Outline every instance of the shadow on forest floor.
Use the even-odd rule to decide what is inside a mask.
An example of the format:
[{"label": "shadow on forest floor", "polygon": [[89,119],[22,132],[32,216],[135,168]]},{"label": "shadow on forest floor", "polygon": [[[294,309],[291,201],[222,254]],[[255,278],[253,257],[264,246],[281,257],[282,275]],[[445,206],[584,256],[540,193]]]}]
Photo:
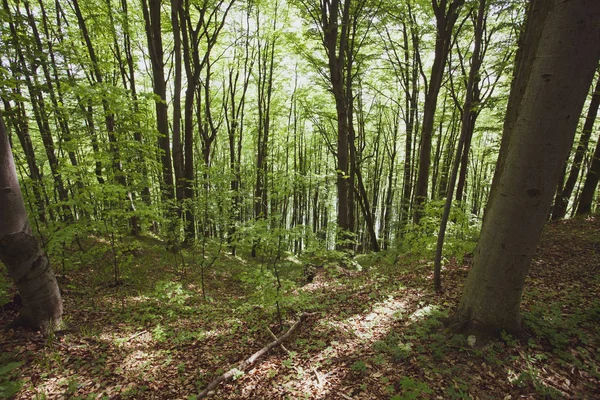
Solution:
[{"label": "shadow on forest floor", "polygon": [[[272,341],[267,327],[280,336],[303,311],[314,312],[285,345],[289,353],[278,347],[237,378],[220,384],[212,399],[436,399],[597,398],[600,385],[600,219],[576,220],[549,223],[534,261],[523,302],[525,334],[519,339],[504,334],[500,341],[482,346],[470,346],[469,338],[444,332],[442,321],[457,304],[468,267],[452,259],[443,272],[445,291],[440,294],[433,293],[430,262],[407,257],[366,256],[363,271],[352,271],[331,265],[319,269],[312,283],[301,286],[303,267],[292,262],[280,264],[282,291],[279,295],[269,266],[223,254],[205,273],[206,300],[202,294],[201,272],[191,256],[187,254],[184,274],[174,255],[165,251],[161,244],[151,241],[134,242],[122,255],[121,285],[110,285],[114,273],[108,244],[96,239],[85,244],[92,255],[74,254],[57,268],[65,302],[65,318],[73,330],[56,339],[45,339],[38,334],[22,331],[0,332],[0,395],[19,388],[15,399],[103,398],[112,399],[193,399],[211,380]],[[280,328],[274,304],[279,299],[283,320]],[[1,325],[14,316],[14,310],[0,314]]]}]

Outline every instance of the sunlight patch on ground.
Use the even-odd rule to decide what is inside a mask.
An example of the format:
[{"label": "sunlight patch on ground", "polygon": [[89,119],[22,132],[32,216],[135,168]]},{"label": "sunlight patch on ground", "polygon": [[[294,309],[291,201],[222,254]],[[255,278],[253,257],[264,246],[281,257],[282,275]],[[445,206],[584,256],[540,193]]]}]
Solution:
[{"label": "sunlight patch on ground", "polygon": [[431,314],[433,312],[438,310],[440,306],[432,305],[428,305],[423,307],[416,310],[409,318],[412,321],[417,321],[423,319],[427,316]]},{"label": "sunlight patch on ground", "polygon": [[283,362],[287,374],[294,377],[285,387],[284,393],[292,393],[304,395],[309,394],[311,399],[327,399],[332,398],[332,388],[335,388],[348,372],[347,368],[342,364],[336,363],[332,366],[333,359],[343,360],[350,357],[365,347],[369,347],[371,343],[384,337],[389,331],[394,321],[401,319],[408,306],[406,301],[389,296],[386,300],[376,303],[368,314],[356,314],[342,321],[321,321],[316,329],[328,332],[337,331],[343,335],[336,340],[332,340],[327,347],[311,358],[308,365],[296,365],[293,359]]},{"label": "sunlight patch on ground", "polygon": [[315,279],[314,281],[305,285],[300,289],[303,291],[314,292],[314,291],[327,289],[331,286],[331,282],[325,281],[326,280]]},{"label": "sunlight patch on ground", "polygon": [[402,312],[406,309],[407,305],[405,301],[396,299],[390,295],[387,300],[375,304],[372,311],[366,315],[358,314],[347,319],[340,324],[343,328],[351,332],[359,338],[363,340],[369,340],[382,332],[386,332],[389,328],[391,322],[402,317]]},{"label": "sunlight patch on ground", "polygon": [[160,355],[152,354],[152,352],[144,351],[140,350],[136,350],[126,356],[122,361],[121,366],[123,373],[128,374],[142,373],[147,371],[150,366],[155,362]]}]

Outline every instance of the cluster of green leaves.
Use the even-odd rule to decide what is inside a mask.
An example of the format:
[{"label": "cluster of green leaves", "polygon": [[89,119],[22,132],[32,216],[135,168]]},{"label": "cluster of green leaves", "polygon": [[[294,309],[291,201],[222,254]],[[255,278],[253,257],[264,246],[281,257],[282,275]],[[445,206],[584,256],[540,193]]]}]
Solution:
[{"label": "cluster of green leaves", "polygon": [[[571,312],[565,312],[565,304],[561,302],[555,302],[548,304],[537,304],[532,307],[530,312],[524,314],[523,318],[525,326],[532,331],[538,341],[545,341],[552,347],[552,354],[541,354],[542,357],[558,357],[560,363],[564,365],[571,365],[595,377],[600,380],[600,357],[589,349],[596,348],[600,343],[600,336],[597,329],[597,323],[600,318],[600,300],[596,299],[589,307],[574,306]],[[578,297],[578,293],[573,293],[574,300]]]},{"label": "cluster of green leaves", "polygon": [[[444,245],[444,257],[456,257],[462,260],[463,255],[474,252],[481,227],[481,220],[476,216],[464,210],[460,203],[455,203],[452,207],[447,227]],[[444,200],[439,200],[426,203],[424,214],[419,225],[410,225],[404,237],[400,243],[401,250],[423,257],[432,258],[435,252],[439,228],[444,205]]]},{"label": "cluster of green leaves", "polygon": [[0,398],[10,398],[20,391],[22,386],[22,382],[18,378],[18,368],[22,366],[24,362],[8,362],[3,356],[0,360]]}]

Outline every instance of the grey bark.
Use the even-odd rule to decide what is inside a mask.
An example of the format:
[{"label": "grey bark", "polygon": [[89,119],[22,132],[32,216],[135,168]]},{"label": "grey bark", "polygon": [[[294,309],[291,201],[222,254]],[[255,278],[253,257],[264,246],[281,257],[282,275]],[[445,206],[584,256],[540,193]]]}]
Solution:
[{"label": "grey bark", "polygon": [[9,142],[7,130],[0,111],[0,205],[0,259],[6,266],[10,277],[15,283],[18,289],[22,300],[23,306],[19,316],[11,325],[16,326],[23,325],[46,332],[50,331],[61,323],[62,315],[62,300],[56,280],[47,257],[32,234],[18,180],[13,157]]},{"label": "grey bark", "polygon": [[560,173],[574,137],[578,119],[600,57],[600,3],[595,0],[576,0],[568,2],[556,0],[533,0],[530,5],[526,29],[521,39],[522,46],[517,55],[517,63],[504,128],[504,134],[499,158],[479,242],[475,253],[474,264],[468,276],[462,298],[452,322],[455,329],[496,335],[501,331],[518,331],[521,327],[520,304],[529,267],[547,217]]}]

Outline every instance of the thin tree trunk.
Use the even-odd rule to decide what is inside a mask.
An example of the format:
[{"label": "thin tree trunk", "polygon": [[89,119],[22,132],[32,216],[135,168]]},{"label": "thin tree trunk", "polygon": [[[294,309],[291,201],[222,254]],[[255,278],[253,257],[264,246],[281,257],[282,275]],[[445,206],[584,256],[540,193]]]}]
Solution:
[{"label": "thin tree trunk", "polygon": [[586,176],[585,182],[579,198],[578,206],[576,212],[576,216],[585,215],[591,212],[592,204],[600,176],[600,139],[599,137],[593,156],[591,165]]},{"label": "thin tree trunk", "polygon": [[466,141],[472,131],[470,124],[472,118],[473,110],[474,89],[476,84],[476,77],[479,72],[481,63],[480,52],[485,16],[486,0],[480,0],[477,15],[475,34],[474,46],[470,70],[467,84],[465,101],[462,110],[462,123],[460,136],[446,191],[446,199],[439,229],[434,264],[434,287],[436,291],[441,291],[441,263],[443,247],[447,224],[450,214],[457,175],[461,162],[461,156]]},{"label": "thin tree trunk", "polygon": [[155,102],[158,136],[158,147],[162,168],[162,173],[161,190],[164,202],[165,201],[174,199],[173,183],[173,170],[171,158],[171,149],[168,125],[168,114],[166,94],[166,85],[163,67],[163,52],[161,22],[161,0],[142,0],[142,8],[149,51],[152,69],[154,94],[159,98]]},{"label": "thin tree trunk", "polygon": [[600,77],[595,86],[582,132],[574,157],[568,177],[561,192],[556,198],[552,214],[552,220],[563,219],[565,216],[570,198],[580,173],[583,158],[588,149],[588,145],[600,104]]},{"label": "thin tree trunk", "polygon": [[442,83],[444,70],[450,49],[454,27],[464,0],[453,0],[447,8],[447,0],[432,0],[436,19],[436,35],[435,54],[429,83],[425,99],[423,119],[421,133],[421,142],[419,152],[419,164],[415,195],[415,207],[413,217],[413,222],[418,225],[423,214],[423,208],[427,198],[432,141],[435,115],[438,96]]}]

